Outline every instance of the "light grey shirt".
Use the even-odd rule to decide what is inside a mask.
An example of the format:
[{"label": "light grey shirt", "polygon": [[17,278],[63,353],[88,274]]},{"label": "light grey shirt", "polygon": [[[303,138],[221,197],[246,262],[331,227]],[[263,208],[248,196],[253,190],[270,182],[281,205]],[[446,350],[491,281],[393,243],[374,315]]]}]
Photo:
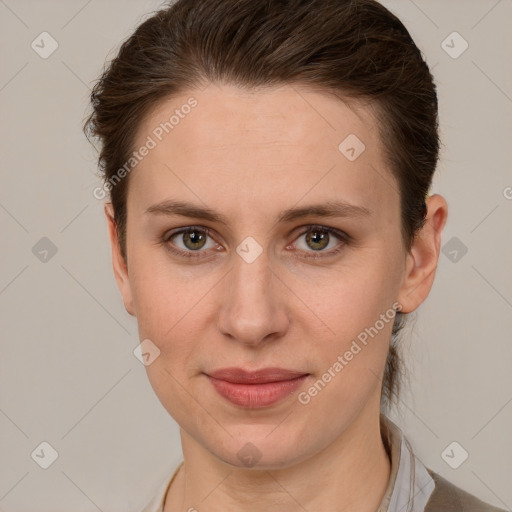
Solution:
[{"label": "light grey shirt", "polygon": [[386,492],[377,511],[382,512],[423,512],[428,501],[435,487],[435,483],[426,468],[414,454],[411,445],[397,425],[381,414],[381,424],[388,433],[390,438],[391,464],[390,478]]},{"label": "light grey shirt", "polygon": [[[398,426],[385,416],[381,414],[381,425],[389,437],[391,466],[390,477],[387,489],[376,512],[424,512],[427,503],[435,487],[434,481],[423,464],[415,456],[409,443]],[[150,502],[140,512],[163,512],[165,499],[167,491],[183,462],[174,471],[171,477],[167,477],[157,490]]]}]

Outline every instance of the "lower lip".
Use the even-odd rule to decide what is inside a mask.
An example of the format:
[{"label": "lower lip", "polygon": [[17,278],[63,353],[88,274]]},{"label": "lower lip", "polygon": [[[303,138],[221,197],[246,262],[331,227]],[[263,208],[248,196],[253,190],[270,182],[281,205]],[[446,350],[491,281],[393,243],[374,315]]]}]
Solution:
[{"label": "lower lip", "polygon": [[259,384],[237,384],[218,379],[208,376],[209,379],[216,391],[225,398],[236,405],[247,408],[260,408],[272,405],[280,401],[291,394],[304,382],[308,375],[289,380]]}]

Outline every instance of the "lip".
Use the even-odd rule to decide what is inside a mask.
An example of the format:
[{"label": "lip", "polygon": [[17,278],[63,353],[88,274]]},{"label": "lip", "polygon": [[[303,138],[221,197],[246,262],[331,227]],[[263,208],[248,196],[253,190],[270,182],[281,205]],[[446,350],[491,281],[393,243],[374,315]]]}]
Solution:
[{"label": "lip", "polygon": [[277,368],[266,368],[254,371],[231,367],[214,371],[206,374],[216,391],[223,397],[236,405],[247,408],[256,408],[267,407],[280,401],[291,394],[302,384],[309,374],[303,372]]}]

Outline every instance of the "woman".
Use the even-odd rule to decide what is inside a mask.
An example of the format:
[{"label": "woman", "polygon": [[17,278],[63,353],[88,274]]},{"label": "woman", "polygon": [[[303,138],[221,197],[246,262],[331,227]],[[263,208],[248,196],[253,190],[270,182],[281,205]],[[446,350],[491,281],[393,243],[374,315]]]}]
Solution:
[{"label": "woman", "polygon": [[101,142],[100,162],[105,185],[94,192],[97,197],[111,196],[104,208],[109,228],[114,271],[127,311],[137,318],[143,363],[158,398],[180,427],[184,461],[162,486],[144,511],[264,511],[326,510],[371,512],[498,511],[450,483],[418,461],[400,430],[381,411],[398,397],[400,368],[396,345],[403,320],[427,298],[434,278],[447,211],[446,201],[439,195],[428,195],[439,150],[437,97],[432,75],[405,27],[392,13],[374,0],[179,0],[140,25],[102,75],[91,95],[93,109],[85,130]]}]

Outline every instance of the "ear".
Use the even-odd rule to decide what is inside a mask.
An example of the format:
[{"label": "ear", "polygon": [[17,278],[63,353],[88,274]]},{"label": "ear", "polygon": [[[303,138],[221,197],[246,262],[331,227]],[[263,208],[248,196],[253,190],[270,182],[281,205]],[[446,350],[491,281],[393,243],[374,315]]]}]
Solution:
[{"label": "ear", "polygon": [[406,259],[406,267],[399,294],[398,301],[402,306],[401,312],[409,313],[417,309],[427,297],[431,289],[434,279],[440,252],[441,234],[447,220],[448,208],[446,201],[442,196],[436,194],[426,199],[427,211],[426,220],[423,226],[416,236]]},{"label": "ear", "polygon": [[105,203],[104,209],[107,220],[112,256],[112,260],[114,275],[123,298],[125,308],[130,315],[135,316],[132,294],[128,273],[127,263],[122,256],[118,239],[115,220],[114,219],[114,211],[111,203]]}]

